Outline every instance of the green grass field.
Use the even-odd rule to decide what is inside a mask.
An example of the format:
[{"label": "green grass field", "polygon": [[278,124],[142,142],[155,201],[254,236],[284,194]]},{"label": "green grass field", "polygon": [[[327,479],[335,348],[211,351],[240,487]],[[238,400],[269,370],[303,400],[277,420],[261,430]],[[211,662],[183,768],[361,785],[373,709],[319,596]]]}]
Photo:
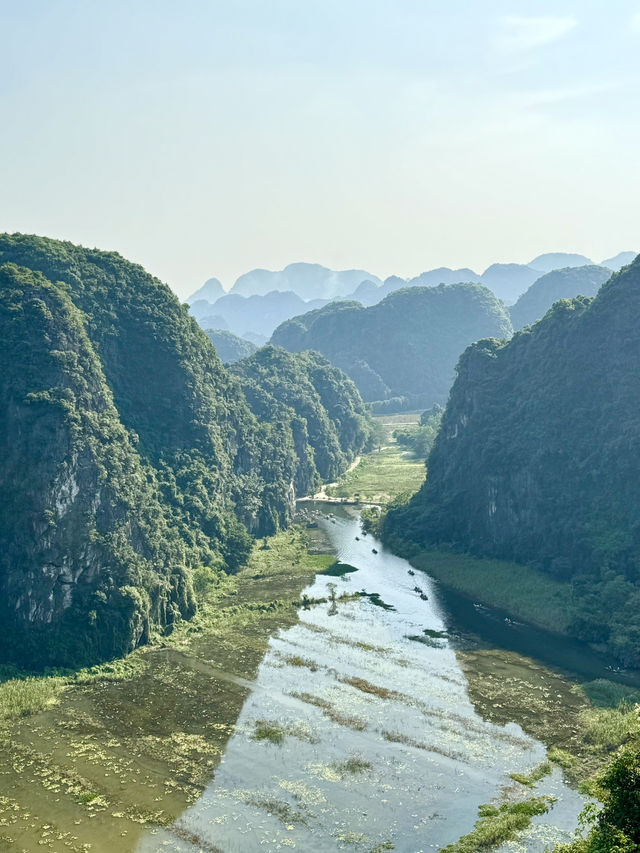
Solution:
[{"label": "green grass field", "polygon": [[418,426],[420,414],[402,414],[376,417],[376,421],[384,430],[384,446],[364,456],[356,468],[341,477],[337,484],[326,488],[326,492],[329,497],[369,503],[386,504],[398,495],[406,492],[415,493],[424,481],[426,472],[424,460],[416,458],[396,443],[392,433],[396,429]]},{"label": "green grass field", "polygon": [[357,500],[368,503],[386,504],[399,494],[407,491],[413,493],[419,489],[425,478],[426,470],[424,460],[417,459],[394,443],[364,457],[355,469],[342,477],[337,485],[326,489],[327,493],[330,497]]}]

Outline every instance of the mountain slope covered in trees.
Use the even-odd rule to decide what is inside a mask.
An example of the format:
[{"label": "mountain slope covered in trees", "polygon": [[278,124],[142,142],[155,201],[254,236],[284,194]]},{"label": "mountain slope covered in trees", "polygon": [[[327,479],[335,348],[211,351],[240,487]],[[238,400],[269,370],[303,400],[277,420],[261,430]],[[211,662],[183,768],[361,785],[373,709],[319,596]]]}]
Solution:
[{"label": "mountain slope covered in trees", "polygon": [[226,364],[233,363],[254,353],[258,347],[250,341],[233,334],[234,333],[221,329],[207,329],[205,333],[214,346],[222,362]]},{"label": "mountain slope covered in trees", "polygon": [[429,458],[427,483],[408,505],[389,514],[385,535],[419,545],[448,544],[479,554],[528,563],[554,577],[573,584],[575,606],[571,630],[578,637],[606,645],[623,663],[640,665],[640,357],[640,336],[636,319],[640,313],[640,258],[607,281],[593,300],[583,297],[561,301],[539,322],[514,336],[510,342],[479,341],[464,352],[439,434]]},{"label": "mountain slope covered in trees", "polygon": [[322,356],[315,352],[294,354],[272,346],[266,346],[233,366],[233,372],[240,380],[249,405],[260,421],[276,424],[287,432],[287,441],[294,447],[297,458],[295,484],[297,495],[315,492],[322,482],[335,480],[369,439],[370,426],[364,405],[355,385],[338,369],[334,367]]},{"label": "mountain slope covered in trees", "polygon": [[544,275],[534,282],[525,293],[521,295],[510,310],[511,320],[515,331],[521,329],[525,326],[537,322],[556,301],[580,296],[595,296],[601,285],[613,274],[611,270],[600,266],[586,265],[555,270]]},{"label": "mountain slope covered in trees", "polygon": [[447,286],[406,288],[392,293],[381,302],[366,309],[356,302],[338,302],[286,321],[273,334],[272,343],[293,352],[316,350],[346,372],[356,384],[365,400],[378,403],[377,409],[400,410],[404,407],[428,407],[446,400],[459,356],[468,344],[483,337],[506,338],[512,333],[511,324],[503,304],[483,286],[472,284],[456,284]]},{"label": "mountain slope covered in trees", "polygon": [[[26,664],[81,663],[120,654],[145,641],[150,632],[194,611],[190,575],[200,565],[233,571],[246,559],[253,534],[265,535],[290,522],[298,458],[288,435],[269,419],[259,422],[247,404],[240,382],[226,371],[208,339],[165,285],[118,255],[26,235],[0,235],[0,435],[3,445],[0,461],[0,482],[5,498],[0,504],[0,609],[5,628],[0,636],[0,655]],[[363,447],[366,427],[344,448],[335,448],[337,469]],[[359,418],[363,404],[354,398]]]}]

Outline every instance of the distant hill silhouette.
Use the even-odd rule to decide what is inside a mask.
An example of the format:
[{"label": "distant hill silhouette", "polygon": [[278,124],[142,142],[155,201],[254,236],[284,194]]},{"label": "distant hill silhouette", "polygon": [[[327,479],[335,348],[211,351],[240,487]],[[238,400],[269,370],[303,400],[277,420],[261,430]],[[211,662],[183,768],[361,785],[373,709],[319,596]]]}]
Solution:
[{"label": "distant hill silhouette", "polygon": [[214,346],[222,362],[226,364],[230,364],[247,357],[253,354],[258,349],[257,345],[228,331],[220,329],[207,329],[205,333]]},{"label": "distant hill silhouette", "polygon": [[625,266],[633,262],[638,253],[631,251],[624,251],[611,258],[602,261],[601,265],[609,268],[615,271],[619,271],[623,265]]},{"label": "distant hill silhouette", "polygon": [[593,265],[593,261],[583,255],[571,253],[547,253],[538,256],[531,261],[529,266],[544,272],[549,272],[558,269],[569,267],[577,267],[585,265]]},{"label": "distant hill silhouette", "polygon": [[190,305],[199,300],[205,300],[211,304],[226,293],[220,281],[216,278],[211,278],[206,281],[204,285],[192,294],[186,301]]},{"label": "distant hill silhouette", "polygon": [[335,271],[319,264],[301,263],[292,263],[280,271],[256,269],[239,276],[229,293],[243,296],[264,295],[275,290],[293,292],[303,300],[324,299],[328,300],[338,297],[344,297],[353,292],[363,280],[371,280],[380,285],[380,278],[362,270],[353,270]]}]

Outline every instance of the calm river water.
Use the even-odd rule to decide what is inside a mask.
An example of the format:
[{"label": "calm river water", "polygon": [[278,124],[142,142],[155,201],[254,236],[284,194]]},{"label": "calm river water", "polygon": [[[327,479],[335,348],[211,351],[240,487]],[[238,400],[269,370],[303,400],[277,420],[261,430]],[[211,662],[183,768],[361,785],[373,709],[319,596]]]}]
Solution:
[{"label": "calm river water", "polygon": [[[452,637],[454,618],[428,578],[391,553],[370,536],[362,536],[357,512],[325,506],[319,524],[339,560],[356,570],[337,577],[319,575],[305,593],[311,598],[329,600],[301,611],[299,624],[274,635],[216,773],[201,796],[171,828],[146,832],[138,842],[137,853],[215,851],[234,853],[293,849],[325,853],[339,850],[414,853],[441,848],[473,829],[479,804],[550,794],[558,799],[546,815],[536,817],[519,842],[510,842],[500,850],[538,852],[569,838],[584,799],[564,782],[557,768],[531,791],[510,778],[511,772],[525,773],[546,758],[546,748],[520,728],[518,713],[495,709],[483,716],[474,704],[462,661],[465,643]],[[533,661],[500,655],[504,678],[514,677],[515,667],[537,669]],[[363,591],[369,596],[341,602],[340,595]]]}]

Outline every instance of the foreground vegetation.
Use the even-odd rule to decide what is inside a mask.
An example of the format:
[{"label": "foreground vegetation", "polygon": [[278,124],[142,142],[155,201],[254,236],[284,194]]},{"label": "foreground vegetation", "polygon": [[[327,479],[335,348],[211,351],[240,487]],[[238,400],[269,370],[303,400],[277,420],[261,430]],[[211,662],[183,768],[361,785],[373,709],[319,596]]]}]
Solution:
[{"label": "foreground vegetation", "polygon": [[479,818],[472,832],[462,837],[456,842],[441,849],[443,853],[476,853],[496,847],[502,843],[516,839],[519,833],[529,826],[533,817],[547,812],[552,802],[552,798],[544,797],[537,797],[514,803],[505,803],[499,806],[488,804],[479,807]]},{"label": "foreground vegetation", "polygon": [[[0,848],[27,850],[102,850],[110,842],[114,849],[135,849],[138,835],[149,827],[169,825],[199,796],[223,752],[273,632],[297,622],[301,591],[315,574],[333,566],[333,556],[308,554],[303,531],[295,526],[255,545],[246,566],[235,576],[203,567],[194,574],[199,606],[194,619],[177,624],[170,636],[154,635],[150,644],[119,660],[91,668],[33,676],[5,667],[0,679]],[[265,722],[257,736],[278,737]]]}]

